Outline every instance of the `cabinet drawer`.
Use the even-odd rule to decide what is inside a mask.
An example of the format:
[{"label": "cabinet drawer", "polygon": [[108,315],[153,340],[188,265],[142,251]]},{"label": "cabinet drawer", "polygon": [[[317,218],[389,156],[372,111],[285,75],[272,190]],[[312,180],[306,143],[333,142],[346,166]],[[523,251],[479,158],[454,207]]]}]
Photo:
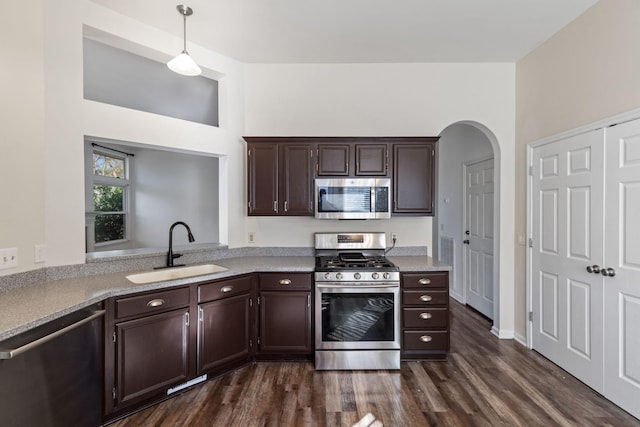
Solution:
[{"label": "cabinet drawer", "polygon": [[412,328],[416,327],[423,328],[446,328],[448,324],[448,310],[445,308],[433,308],[426,307],[422,308],[403,308],[403,326]]},{"label": "cabinet drawer", "polygon": [[311,273],[264,273],[259,275],[260,285],[260,290],[286,290],[290,289],[303,290],[311,290],[312,278]]},{"label": "cabinet drawer", "polygon": [[427,273],[420,273],[402,274],[402,282],[403,288],[418,288],[422,289],[427,288],[437,288],[448,287],[448,272],[431,272]]},{"label": "cabinet drawer", "polygon": [[449,335],[447,331],[403,331],[403,350],[407,351],[416,350],[420,351],[439,350],[448,350],[449,346]]},{"label": "cabinet drawer", "polygon": [[179,289],[174,289],[125,298],[120,298],[115,301],[115,310],[117,319],[123,318],[136,315],[141,315],[162,312],[176,308],[189,306],[189,288],[181,288]]},{"label": "cabinet drawer", "polygon": [[247,293],[251,291],[251,276],[245,276],[232,279],[219,281],[198,286],[198,303],[216,300],[241,294]]},{"label": "cabinet drawer", "polygon": [[419,305],[423,306],[444,305],[448,303],[448,290],[436,290],[426,289],[421,291],[416,290],[404,291],[402,292],[404,305]]}]

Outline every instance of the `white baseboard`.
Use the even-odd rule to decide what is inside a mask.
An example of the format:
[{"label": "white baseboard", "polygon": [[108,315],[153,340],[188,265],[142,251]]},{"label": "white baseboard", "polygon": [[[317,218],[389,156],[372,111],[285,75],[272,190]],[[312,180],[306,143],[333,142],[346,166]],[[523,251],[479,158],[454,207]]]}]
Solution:
[{"label": "white baseboard", "polygon": [[516,333],[515,332],[514,337],[515,341],[528,348],[527,341],[526,337],[520,334]]},{"label": "white baseboard", "polygon": [[491,329],[491,333],[498,337],[500,339],[514,339],[515,334],[513,330],[499,330],[494,325]]},{"label": "white baseboard", "polygon": [[450,297],[451,297],[462,304],[465,304],[464,300],[462,295],[455,292],[452,292],[450,289]]}]

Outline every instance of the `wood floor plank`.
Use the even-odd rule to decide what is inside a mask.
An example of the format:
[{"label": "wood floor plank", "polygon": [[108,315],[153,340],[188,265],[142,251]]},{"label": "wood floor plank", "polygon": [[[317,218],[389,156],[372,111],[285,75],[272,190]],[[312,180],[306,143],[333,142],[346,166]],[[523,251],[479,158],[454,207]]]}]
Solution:
[{"label": "wood floor plank", "polygon": [[451,351],[447,361],[420,361],[402,362],[400,371],[315,371],[312,362],[262,362],[247,366],[184,391],[179,395],[113,423],[112,427],[238,426],[242,427],[283,426],[302,427],[351,426],[369,412],[386,427],[471,426],[630,426],[640,427],[640,422],[540,355],[511,340],[500,340],[490,333],[490,321],[451,299]]}]

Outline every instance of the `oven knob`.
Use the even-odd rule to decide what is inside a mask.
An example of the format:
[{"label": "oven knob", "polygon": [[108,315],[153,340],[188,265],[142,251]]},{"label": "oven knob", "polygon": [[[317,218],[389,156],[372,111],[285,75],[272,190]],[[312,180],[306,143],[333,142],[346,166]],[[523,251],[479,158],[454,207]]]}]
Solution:
[{"label": "oven knob", "polygon": [[391,275],[389,274],[391,273],[386,272],[383,274],[383,278],[385,279],[389,279]]},{"label": "oven knob", "polygon": [[377,272],[373,272],[375,273],[372,273],[372,279],[376,280],[377,279],[379,278],[379,274]]},{"label": "oven knob", "polygon": [[342,273],[338,272],[336,275],[336,279],[340,280],[340,279],[344,278],[343,277]]},{"label": "oven knob", "polygon": [[357,272],[354,275],[354,279],[359,280],[361,278],[361,274]]},{"label": "oven knob", "polygon": [[327,271],[324,275],[325,280],[329,280],[331,276],[332,275],[328,272]]}]

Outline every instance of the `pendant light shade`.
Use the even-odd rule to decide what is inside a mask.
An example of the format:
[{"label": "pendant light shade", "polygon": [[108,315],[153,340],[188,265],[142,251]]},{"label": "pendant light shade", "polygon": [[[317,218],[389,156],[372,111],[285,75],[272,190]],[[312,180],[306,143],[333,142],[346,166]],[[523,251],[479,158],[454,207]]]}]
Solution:
[{"label": "pendant light shade", "polygon": [[201,74],[201,69],[190,56],[186,48],[186,17],[192,15],[193,11],[189,6],[179,5],[176,8],[183,17],[183,37],[184,43],[182,52],[167,63],[168,68],[177,73],[188,76],[196,76]]}]

